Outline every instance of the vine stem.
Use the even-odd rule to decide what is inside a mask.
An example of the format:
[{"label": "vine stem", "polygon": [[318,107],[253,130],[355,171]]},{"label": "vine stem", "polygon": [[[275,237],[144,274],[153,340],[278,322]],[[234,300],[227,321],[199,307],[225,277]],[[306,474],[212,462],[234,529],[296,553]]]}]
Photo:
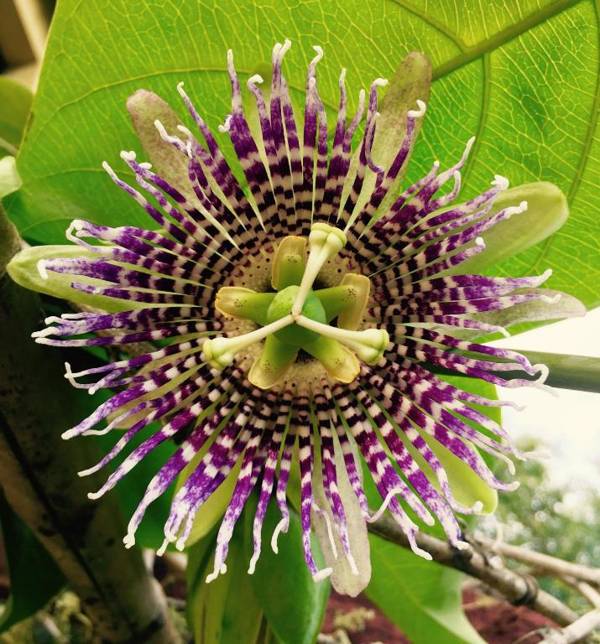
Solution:
[{"label": "vine stem", "polygon": [[146,569],[139,549],[126,550],[121,542],[125,527],[114,495],[96,504],[85,497],[89,484],[73,475],[77,470],[97,458],[90,450],[90,443],[64,443],[59,436],[66,426],[77,421],[82,410],[81,398],[64,380],[60,358],[31,341],[31,333],[39,327],[41,317],[41,303],[38,295],[18,286],[4,272],[5,263],[20,246],[18,235],[0,207],[0,309],[0,484],[11,507],[30,528],[56,562],[73,590],[78,594],[88,615],[94,623],[94,639],[113,642],[179,643],[180,639],[171,621],[162,589]]},{"label": "vine stem", "polygon": [[540,644],[570,644],[581,641],[589,635],[595,630],[600,627],[600,609],[594,609],[579,618],[572,623],[559,631],[554,631],[544,638]]},{"label": "vine stem", "polygon": [[[516,605],[526,605],[549,618],[564,628],[551,630],[545,637],[542,644],[570,644],[581,641],[600,627],[600,571],[589,567],[571,563],[547,555],[478,536],[472,540],[467,538],[470,548],[458,551],[444,541],[420,532],[417,536],[417,545],[429,552],[437,563],[460,571],[481,581],[486,586]],[[594,609],[580,617],[567,606],[551,595],[540,589],[535,578],[504,567],[500,555],[525,564],[545,573],[554,575],[580,592]],[[368,527],[373,534],[407,548],[411,547],[402,530],[391,517],[384,516]]]},{"label": "vine stem", "polygon": [[543,571],[559,577],[565,577],[577,579],[595,585],[600,585],[600,570],[583,565],[569,562],[552,556],[502,542],[497,542],[476,533],[475,538],[476,542],[494,553],[520,562],[532,567],[537,571]]}]

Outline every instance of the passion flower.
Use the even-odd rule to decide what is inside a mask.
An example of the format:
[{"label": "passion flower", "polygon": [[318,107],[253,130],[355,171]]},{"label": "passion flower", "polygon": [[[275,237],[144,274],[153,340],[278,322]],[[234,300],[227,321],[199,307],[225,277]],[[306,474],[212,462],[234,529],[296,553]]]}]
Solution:
[{"label": "passion flower", "polygon": [[[311,528],[316,519],[326,525],[331,558],[344,560],[354,576],[369,563],[353,549],[365,549],[364,526],[386,509],[399,522],[416,554],[428,557],[416,544],[417,519],[431,525],[437,518],[453,546],[462,547],[461,530],[453,513],[479,512],[481,503],[465,505],[453,495],[440,449],[463,463],[491,488],[511,491],[517,484],[500,481],[477,453],[480,449],[509,463],[517,453],[503,428],[474,407],[504,404],[459,389],[433,373],[438,367],[507,387],[541,384],[546,370],[518,353],[473,342],[464,333],[480,335],[504,330],[484,319],[489,313],[535,301],[549,302],[549,295],[537,289],[549,275],[505,279],[458,273],[455,268],[484,250],[483,233],[527,208],[526,202],[495,208],[509,181],[497,175],[486,192],[456,205],[463,168],[473,142],[454,166],[442,172],[437,161],[423,179],[398,190],[426,104],[421,100],[406,113],[405,134],[390,163],[380,167],[373,156],[381,78],[360,94],[356,114],[348,120],[344,72],[339,79],[340,98],[336,124],[331,134],[315,77],[321,48],[308,67],[303,123],[300,127],[282,70],[282,60],[291,43],[274,47],[270,96],[263,94],[260,76],[249,77],[246,85],[255,100],[260,134],[252,134],[231,52],[227,53],[232,92],[231,112],[219,129],[229,136],[240,167],[234,172],[215,137],[180,84],[177,88],[201,136],[180,125],[177,130],[154,123],[169,162],[161,175],[128,151],[121,155],[138,184],[133,188],[104,163],[108,176],[154,219],[154,230],[125,225],[113,228],[82,220],[73,221],[66,234],[76,247],[30,249],[46,289],[96,308],[46,319],[47,327],[33,334],[38,343],[66,347],[110,347],[122,353],[112,363],[65,374],[75,387],[113,391],[94,413],[64,433],[64,438],[115,431],[124,426],[126,431],[99,463],[79,475],[93,474],[108,464],[149,424],[158,421],[161,427],[130,452],[92,499],[107,493],[158,444],[175,439],[178,447],[152,480],[129,524],[124,543],[130,547],[146,510],[193,461],[196,465],[175,494],[164,529],[165,543],[185,547],[197,512],[233,471],[239,472],[218,533],[212,579],[225,571],[228,547],[235,525],[251,493],[257,493],[251,573],[260,554],[263,521],[272,496],[282,515],[271,544],[289,527],[288,490],[293,464],[299,464],[299,503],[305,561],[316,580],[330,575],[332,566],[318,570],[311,547]],[[370,474],[384,502],[372,516],[363,487],[362,468]],[[161,99],[143,91],[131,99],[138,106]],[[502,375],[517,369],[538,380],[508,380]],[[128,356],[127,344],[145,348]]]}]

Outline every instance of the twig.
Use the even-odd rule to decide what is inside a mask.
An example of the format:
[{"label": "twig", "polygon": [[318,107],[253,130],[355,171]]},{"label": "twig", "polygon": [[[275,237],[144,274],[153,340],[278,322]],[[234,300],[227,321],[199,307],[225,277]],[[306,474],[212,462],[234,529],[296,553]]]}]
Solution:
[{"label": "twig", "polygon": [[501,541],[494,541],[478,534],[476,537],[477,542],[487,547],[493,552],[505,557],[524,563],[533,567],[537,570],[548,572],[560,577],[566,576],[578,579],[596,585],[600,585],[600,570],[595,569],[579,564],[568,562],[546,554],[540,553],[521,547],[508,544]]},{"label": "twig", "polygon": [[[577,614],[554,597],[539,588],[536,580],[505,568],[491,566],[489,559],[480,551],[472,547],[465,550],[456,550],[446,542],[421,532],[417,537],[418,545],[430,553],[435,561],[445,566],[459,570],[482,581],[502,594],[507,600],[516,605],[527,605],[562,626],[566,626],[578,619]],[[389,541],[408,547],[408,541],[401,529],[392,518],[384,516],[368,526],[371,532]]]},{"label": "twig", "polygon": [[581,617],[568,626],[559,631],[554,631],[547,636],[540,644],[569,644],[581,641],[595,630],[600,628],[600,609],[594,609]]},{"label": "twig", "polygon": [[579,592],[590,604],[594,608],[600,608],[600,592],[587,583],[571,577],[566,576],[559,579]]}]

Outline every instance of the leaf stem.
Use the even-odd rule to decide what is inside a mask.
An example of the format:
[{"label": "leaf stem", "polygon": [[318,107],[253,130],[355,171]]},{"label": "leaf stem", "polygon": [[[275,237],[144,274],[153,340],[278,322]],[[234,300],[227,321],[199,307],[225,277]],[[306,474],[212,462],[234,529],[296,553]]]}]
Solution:
[{"label": "leaf stem", "polygon": [[[600,358],[547,352],[535,352],[510,349],[524,355],[533,364],[545,364],[549,369],[549,374],[545,384],[553,387],[567,389],[600,393]],[[539,373],[533,376],[519,370],[503,372],[502,376],[508,379],[516,378],[530,380],[538,379]],[[428,366],[432,372],[444,375],[457,375],[455,371],[444,369],[430,365]]]},{"label": "leaf stem", "polygon": [[[544,352],[519,351],[529,359],[532,364],[546,364],[549,369],[549,375],[546,384],[554,387],[600,393],[600,358],[586,356]],[[532,376],[524,376],[532,379]]]}]

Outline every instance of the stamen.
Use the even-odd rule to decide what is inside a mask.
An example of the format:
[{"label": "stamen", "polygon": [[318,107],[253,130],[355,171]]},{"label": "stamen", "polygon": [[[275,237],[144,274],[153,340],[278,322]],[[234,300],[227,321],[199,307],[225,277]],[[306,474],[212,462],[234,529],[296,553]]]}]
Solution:
[{"label": "stamen", "polygon": [[206,340],[203,345],[203,359],[217,369],[221,369],[229,365],[233,362],[236,353],[245,348],[288,326],[294,322],[293,316],[290,314],[270,324],[243,335],[229,338],[225,337],[219,337]]},{"label": "stamen", "polygon": [[279,291],[289,286],[300,284],[304,276],[306,263],[306,247],[307,243],[305,237],[291,236],[286,236],[279,244],[275,253],[272,264],[272,274],[271,283],[273,288]]},{"label": "stamen", "polygon": [[295,320],[298,325],[324,336],[338,341],[352,350],[357,354],[360,359],[369,364],[373,364],[377,363],[383,354],[387,347],[389,342],[389,336],[386,330],[382,329],[366,329],[362,331],[353,331],[323,324],[301,315]]}]

